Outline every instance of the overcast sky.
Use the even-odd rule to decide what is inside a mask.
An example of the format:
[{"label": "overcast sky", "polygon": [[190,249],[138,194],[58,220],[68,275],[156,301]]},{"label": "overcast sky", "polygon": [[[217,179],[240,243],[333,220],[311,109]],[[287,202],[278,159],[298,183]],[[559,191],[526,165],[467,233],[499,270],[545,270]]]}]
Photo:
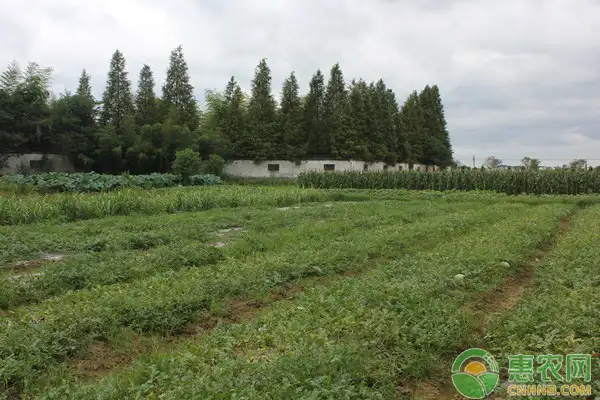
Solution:
[{"label": "overcast sky", "polygon": [[310,77],[319,67],[327,75],[334,62],[339,62],[347,81],[361,77],[368,81],[382,78],[395,92],[401,104],[411,91],[435,83],[440,87],[456,158],[470,166],[474,155],[478,166],[490,154],[516,166],[524,155],[542,159],[544,165],[553,166],[577,158],[587,158],[592,165],[600,165],[600,0],[209,0],[27,0],[0,0],[0,63],[5,65],[14,59],[23,64],[30,60],[54,68],[54,90],[75,89],[80,72],[85,67],[91,75],[94,91],[99,97],[104,89],[110,57],[117,47],[124,53],[134,86],[140,69],[145,62],[153,68],[158,87],[163,82],[170,50],[182,44],[197,97],[201,102],[207,89],[223,90],[230,76],[235,75],[244,90],[249,91],[255,65],[265,56],[273,73],[273,91],[278,95],[282,81],[295,70],[303,93],[307,91]]}]

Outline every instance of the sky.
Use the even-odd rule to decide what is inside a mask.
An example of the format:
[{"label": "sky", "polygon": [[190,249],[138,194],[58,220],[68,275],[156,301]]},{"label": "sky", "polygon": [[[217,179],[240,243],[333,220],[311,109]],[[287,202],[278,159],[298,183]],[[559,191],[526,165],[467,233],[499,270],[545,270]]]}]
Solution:
[{"label": "sky", "polygon": [[142,64],[149,64],[154,70],[158,93],[163,82],[171,49],[182,45],[198,100],[202,103],[207,90],[223,90],[231,76],[235,76],[244,90],[249,91],[255,67],[265,57],[272,71],[274,94],[278,96],[284,79],[294,70],[303,93],[307,93],[310,77],[320,68],[327,76],[332,65],[339,61],[347,82],[354,78],[375,81],[381,78],[393,89],[401,105],[411,91],[435,84],[440,88],[455,158],[466,165],[480,165],[489,156],[495,156],[508,165],[518,165],[523,156],[539,158],[544,166],[562,165],[573,159],[584,158],[591,165],[600,165],[600,0],[222,0],[99,0],[0,0],[0,65],[8,65],[13,59],[23,65],[31,61],[54,68],[53,88],[56,93],[75,89],[82,68],[90,73],[95,94],[99,97],[104,89],[111,55],[117,49],[124,53],[134,89]]}]

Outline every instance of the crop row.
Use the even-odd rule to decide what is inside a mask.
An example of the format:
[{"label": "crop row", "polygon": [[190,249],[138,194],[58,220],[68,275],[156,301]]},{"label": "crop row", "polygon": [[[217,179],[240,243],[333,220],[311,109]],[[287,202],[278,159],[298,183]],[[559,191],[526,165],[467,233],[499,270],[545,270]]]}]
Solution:
[{"label": "crop row", "polygon": [[149,190],[125,189],[113,192],[96,194],[75,194],[65,193],[42,196],[32,195],[24,197],[10,196],[0,196],[0,225],[13,225],[47,221],[73,221],[127,215],[154,215],[170,213],[200,211],[216,208],[224,208],[246,206],[273,206],[282,207],[305,202],[348,201],[366,201],[371,199],[408,201],[427,200],[438,200],[451,202],[462,201],[484,201],[491,204],[499,201],[516,202],[531,204],[568,203],[582,202],[589,203],[598,203],[600,199],[595,195],[584,195],[565,197],[547,195],[534,198],[525,196],[512,196],[486,191],[469,192],[453,191],[367,190],[361,189],[340,189],[319,190],[315,189],[304,189],[296,187],[236,186],[232,185],[195,188],[177,188]]},{"label": "crop row", "polygon": [[[417,253],[377,267],[362,275],[333,281],[327,287],[315,286],[291,302],[279,304],[248,323],[220,327],[174,352],[156,354],[138,360],[129,371],[118,373],[96,384],[72,384],[63,379],[57,386],[40,389],[40,398],[57,399],[67,394],[83,399],[155,398],[168,399],[195,398],[209,399],[224,398],[353,398],[370,399],[397,398],[402,384],[411,379],[422,379],[442,368],[438,362],[469,342],[474,325],[462,306],[480,293],[501,284],[505,276],[519,269],[518,262],[547,237],[567,210],[564,206],[541,206],[528,209],[526,215],[512,216],[496,224],[491,221],[479,229],[466,229],[429,251]],[[455,274],[465,275],[464,280],[456,280]],[[503,267],[500,261],[508,261],[511,267]]]},{"label": "crop row", "polygon": [[[285,227],[278,227],[278,219],[266,219],[264,213],[255,213],[253,218],[260,218],[263,226],[246,226],[226,248],[217,248],[206,245],[209,237],[208,233],[200,231],[197,236],[204,237],[204,241],[184,239],[186,235],[181,235],[181,225],[169,230],[171,235],[155,235],[151,239],[163,239],[166,243],[152,249],[147,249],[147,245],[157,243],[146,236],[138,237],[132,244],[144,251],[125,250],[78,254],[61,261],[46,265],[41,275],[37,274],[17,280],[11,275],[0,276],[0,309],[37,301],[69,291],[135,280],[168,271],[175,271],[212,265],[223,259],[230,263],[251,258],[259,252],[269,252],[270,256],[285,259],[291,249],[309,249],[313,252],[323,251],[328,248],[334,248],[341,243],[352,240],[351,236],[357,237],[356,229],[380,229],[391,224],[407,224],[447,213],[483,208],[483,204],[438,204],[432,203],[408,204],[396,208],[392,202],[375,202],[366,207],[363,202],[357,205],[343,204],[321,211],[317,226],[312,218],[295,218],[294,214],[304,216],[316,213],[289,213]],[[186,220],[188,225],[202,226],[202,215],[190,216]],[[410,252],[410,246],[423,238],[417,234],[404,241],[405,250]],[[353,219],[342,219],[348,212],[352,212]],[[213,233],[211,239],[217,239],[217,235]],[[220,239],[229,241],[233,237]],[[300,258],[308,253],[301,253]],[[43,236],[42,241],[49,240]],[[285,213],[277,213],[283,217]]]},{"label": "crop row", "polygon": [[594,193],[600,193],[600,172],[596,170],[570,169],[542,170],[537,171],[529,170],[476,170],[447,170],[436,172],[419,172],[415,171],[389,172],[304,172],[300,174],[297,180],[298,185],[302,187],[319,188],[398,189],[421,190],[436,190],[440,191],[453,190],[469,191],[478,190],[494,191],[512,195],[521,194],[551,194],[570,195]]},{"label": "crop row", "polygon": [[[506,368],[509,354],[530,354],[535,356],[543,354],[552,354],[563,355],[571,353],[596,355],[600,344],[600,293],[597,288],[600,284],[598,248],[600,241],[600,207],[593,207],[584,210],[574,217],[571,232],[561,237],[551,253],[545,257],[536,269],[534,277],[535,285],[528,290],[512,312],[495,318],[491,322],[485,342],[489,350]],[[600,386],[598,365],[594,358],[592,366],[593,392],[598,393]],[[560,373],[564,375],[564,364]]]},{"label": "crop row", "polygon": [[11,225],[47,221],[72,221],[133,214],[144,215],[153,215],[169,213],[199,211],[218,208],[261,205],[282,207],[304,202],[350,200],[368,200],[368,196],[359,193],[351,194],[314,190],[305,190],[293,187],[251,187],[224,186],[214,187],[161,189],[152,191],[129,189],[96,195],[80,194],[59,194],[43,196],[11,197],[0,197],[0,225]]},{"label": "crop row", "polygon": [[[247,231],[262,233],[279,228],[288,228],[304,223],[308,220],[320,220],[339,223],[339,219],[349,213],[361,220],[370,215],[370,209],[366,207],[364,202],[344,202],[324,204],[319,202],[302,204],[293,208],[277,210],[273,207],[239,207],[233,212],[227,209],[214,209],[205,211],[143,216],[133,215],[102,218],[57,224],[51,223],[16,225],[0,227],[0,265],[10,266],[12,262],[35,259],[42,253],[55,253],[67,255],[67,260],[76,255],[98,253],[111,254],[124,251],[148,250],[158,246],[181,242],[207,242],[220,240],[221,229],[240,227]],[[397,204],[377,202],[372,203],[375,209],[387,213],[401,212]],[[403,202],[402,207],[412,207],[417,202]]]},{"label": "crop row", "polygon": [[[21,311],[16,315],[6,319],[0,327],[0,376],[4,382],[19,382],[32,376],[36,370],[42,369],[75,353],[90,340],[107,338],[125,326],[139,332],[152,332],[167,333],[176,331],[187,323],[200,317],[229,297],[259,296],[270,288],[298,278],[314,275],[332,274],[373,264],[376,258],[402,258],[411,253],[424,249],[423,241],[432,246],[475,227],[489,224],[510,216],[513,224],[521,220],[531,207],[520,205],[499,205],[480,210],[460,212],[404,224],[392,220],[374,229],[354,230],[355,234],[313,249],[314,244],[307,241],[307,245],[292,243],[278,252],[260,251],[244,260],[242,268],[238,259],[227,260],[208,268],[195,268],[173,273],[165,273],[149,278],[129,283],[103,286],[71,293],[44,301],[30,311]],[[262,249],[262,242],[254,242],[257,248]],[[323,239],[321,235],[314,234],[316,241]],[[402,246],[403,240],[411,245]],[[321,230],[312,226],[313,231]]]},{"label": "crop row", "polygon": [[[154,173],[147,175],[117,175],[99,174],[94,172],[86,173],[67,173],[51,172],[28,175],[8,175],[0,177],[0,188],[7,190],[14,190],[18,192],[23,192],[28,188],[32,191],[43,193],[68,192],[101,192],[127,188],[142,188],[146,189],[171,187],[182,184],[182,179],[179,175]],[[223,183],[218,176],[210,175],[196,175],[191,177],[190,181],[191,185],[217,185]]]}]

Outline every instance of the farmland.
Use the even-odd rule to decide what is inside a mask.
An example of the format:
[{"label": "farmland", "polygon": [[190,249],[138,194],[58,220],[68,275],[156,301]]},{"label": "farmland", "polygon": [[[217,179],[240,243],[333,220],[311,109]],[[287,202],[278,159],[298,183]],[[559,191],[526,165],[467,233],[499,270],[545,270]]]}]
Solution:
[{"label": "farmland", "polygon": [[147,189],[129,187],[104,193],[63,193],[0,197],[0,396],[48,399],[198,398],[289,399],[432,399],[449,398],[456,394],[449,379],[450,364],[459,352],[478,345],[494,353],[505,374],[507,354],[537,353],[592,352],[599,346],[596,246],[600,238],[600,199],[595,195],[561,196],[531,196],[472,191],[427,191],[368,188],[302,188],[291,186],[211,186]]}]

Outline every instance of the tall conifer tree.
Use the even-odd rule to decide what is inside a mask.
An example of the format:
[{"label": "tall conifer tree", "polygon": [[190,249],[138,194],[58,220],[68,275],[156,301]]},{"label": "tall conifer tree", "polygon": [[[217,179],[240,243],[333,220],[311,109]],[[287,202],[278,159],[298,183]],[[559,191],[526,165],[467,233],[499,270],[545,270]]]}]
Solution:
[{"label": "tall conifer tree", "polygon": [[122,53],[117,49],[112,57],[109,71],[107,84],[102,101],[101,124],[112,124],[118,131],[124,124],[126,119],[134,114],[134,104],[131,86],[126,69],[126,62]]},{"label": "tall conifer tree", "polygon": [[259,63],[255,71],[255,76],[252,82],[251,95],[248,106],[248,127],[250,136],[253,142],[253,146],[249,150],[249,155],[252,159],[259,160],[263,160],[276,158],[279,152],[278,148],[283,144],[281,136],[276,129],[276,104],[273,96],[271,92],[271,73],[266,61],[266,59],[262,59]]},{"label": "tall conifer tree", "polygon": [[136,123],[141,126],[158,122],[156,95],[154,89],[155,84],[152,71],[149,65],[145,64],[141,69],[138,82],[138,88],[135,99],[136,109]]},{"label": "tall conifer tree", "polygon": [[284,81],[282,90],[281,105],[279,115],[279,121],[278,128],[282,134],[284,143],[283,156],[288,160],[299,159],[305,156],[307,151],[307,142],[302,125],[303,112],[301,100],[299,94],[299,86],[294,72]]},{"label": "tall conifer tree", "polygon": [[329,156],[330,152],[329,138],[325,129],[324,122],[324,97],[325,91],[324,76],[318,69],[311,79],[309,86],[309,91],[305,99],[304,110],[304,124],[303,126],[304,134],[307,138],[309,156]]},{"label": "tall conifer tree", "polygon": [[193,92],[194,88],[190,82],[187,63],[184,58],[182,45],[171,51],[170,60],[166,80],[162,90],[163,94],[163,100],[170,114],[175,120],[173,123],[186,126],[192,131],[198,127],[199,123],[199,113]]},{"label": "tall conifer tree", "polygon": [[348,108],[348,94],[345,85],[343,73],[337,62],[332,68],[330,72],[330,78],[326,87],[324,103],[324,124],[330,139],[330,144],[331,156],[336,159],[347,159],[352,157],[354,145],[352,141]]}]

